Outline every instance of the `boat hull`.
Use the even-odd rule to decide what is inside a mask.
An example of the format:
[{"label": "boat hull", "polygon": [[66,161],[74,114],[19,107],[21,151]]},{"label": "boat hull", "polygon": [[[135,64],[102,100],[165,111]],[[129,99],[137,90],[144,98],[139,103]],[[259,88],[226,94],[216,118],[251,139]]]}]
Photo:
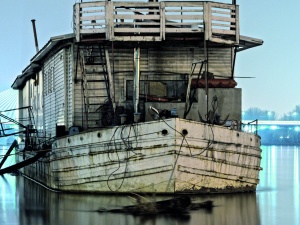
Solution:
[{"label": "boat hull", "polygon": [[[224,127],[176,118],[161,120],[100,129],[92,131],[79,133],[74,135],[60,138],[53,143],[51,152],[37,162],[23,169],[24,174],[56,190],[76,192],[123,193],[160,193],[164,194],[185,193],[226,193],[254,191],[259,181],[260,162],[261,158],[260,137],[256,135]],[[30,158],[30,153],[25,155]]]}]

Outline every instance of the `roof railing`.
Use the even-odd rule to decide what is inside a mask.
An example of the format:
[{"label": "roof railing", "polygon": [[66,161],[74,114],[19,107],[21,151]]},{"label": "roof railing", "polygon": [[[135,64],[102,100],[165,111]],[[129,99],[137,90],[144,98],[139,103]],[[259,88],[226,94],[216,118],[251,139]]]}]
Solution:
[{"label": "roof railing", "polygon": [[239,7],[236,5],[212,2],[194,1],[168,2],[131,2],[109,1],[98,1],[94,2],[75,3],[74,7],[74,32],[76,36],[76,41],[83,41],[84,37],[93,35],[95,36],[99,35],[106,40],[115,41],[159,41],[166,40],[170,37],[194,34],[207,40],[213,42],[234,45],[239,45]]}]

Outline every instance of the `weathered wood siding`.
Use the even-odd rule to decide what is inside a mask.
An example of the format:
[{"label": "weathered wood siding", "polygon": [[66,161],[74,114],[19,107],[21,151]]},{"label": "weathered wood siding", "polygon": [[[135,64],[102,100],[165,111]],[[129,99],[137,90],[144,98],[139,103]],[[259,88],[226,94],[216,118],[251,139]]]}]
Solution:
[{"label": "weathered wood siding", "polygon": [[[192,64],[193,62],[205,59],[203,46],[199,44],[184,42],[178,42],[174,43],[164,44],[164,46],[141,47],[140,64],[140,80],[182,80],[186,80],[186,75],[190,73]],[[133,80],[133,66],[134,49],[120,46],[106,46],[109,52],[110,61],[110,65],[113,75],[113,79],[115,90],[115,101],[117,106],[125,106],[126,97],[126,93],[132,89],[125,89],[133,87],[126,87],[126,82]],[[208,48],[207,54],[208,62],[208,71],[218,78],[230,77],[232,69],[232,48]],[[77,81],[74,87],[74,125],[85,127],[87,119],[84,101],[84,95],[81,82],[83,71],[87,69],[78,62],[77,73],[76,77]],[[100,82],[90,83],[88,84],[94,88],[105,89],[105,84]],[[99,71],[101,71],[101,65],[95,65],[93,69],[95,73],[95,77],[100,76]],[[194,73],[195,78],[197,77],[200,67],[199,63]],[[74,54],[74,61],[77,62],[76,54]],[[95,95],[95,91],[89,94]],[[101,104],[99,100],[99,107]],[[204,67],[202,71],[204,73]]]},{"label": "weathered wood siding", "polygon": [[[27,81],[22,90],[20,90],[19,95],[19,107],[24,107],[29,106],[31,105],[30,100],[30,81],[31,80]],[[26,110],[19,110],[18,113],[18,117],[20,117],[16,119],[23,122],[23,124],[26,125],[23,121],[25,119],[23,118],[28,118],[28,111]]]},{"label": "weathered wood siding", "polygon": [[[174,45],[172,46],[164,47],[157,49],[148,49],[149,66],[152,70],[170,72],[181,74],[189,74],[191,66],[193,62],[205,59],[204,53],[204,49],[200,47],[195,47],[186,45],[184,46],[178,46]],[[231,48],[212,48],[208,50],[208,66],[209,72],[217,76],[223,76],[230,77],[231,73]],[[199,71],[195,71],[196,74]],[[158,80],[161,77],[157,77]],[[180,79],[178,77],[174,79]]]},{"label": "weathered wood siding", "polygon": [[[19,122],[25,126],[30,125],[34,125],[35,129],[37,129],[39,136],[43,136],[44,121],[43,118],[43,83],[42,72],[40,71],[32,76],[32,79],[27,80],[24,84],[23,88],[19,90],[19,95],[18,106],[19,108],[17,118],[12,118]],[[30,106],[32,108],[26,108]]]},{"label": "weathered wood siding", "polygon": [[73,67],[73,48],[71,47],[69,47],[65,49],[65,60],[66,86],[66,119],[67,117],[66,124],[66,128],[72,127],[74,122],[73,119],[74,119],[73,116],[74,115],[73,110],[73,77],[74,72]]},{"label": "weathered wood siding", "polygon": [[[81,81],[82,77],[83,69],[78,60],[79,59],[79,55],[78,46],[74,45],[73,48],[73,52],[76,54],[73,54],[74,68],[74,74],[73,78],[74,82],[73,87],[73,97],[72,95],[73,101],[73,126],[76,126],[83,127],[83,115],[82,115],[84,111],[83,106],[83,98],[82,83]],[[77,75],[76,73],[77,70]]]},{"label": "weathered wood siding", "polygon": [[[180,46],[173,45],[175,46],[169,46],[158,48],[142,48],[141,51],[140,64],[141,80],[182,80],[186,79],[185,74],[190,74],[192,62],[193,62],[205,59],[203,48],[186,45]],[[114,67],[115,75],[114,73],[115,91],[115,101],[119,103],[126,100],[126,80],[133,80],[133,49],[114,49],[114,56],[112,56],[112,52],[110,52],[110,58],[111,64],[114,63]],[[230,77],[232,68],[232,53],[230,48],[212,48],[208,50],[208,71],[212,73],[217,78]],[[200,63],[194,73],[195,78],[200,68]]]},{"label": "weathered wood siding", "polygon": [[41,70],[40,72],[36,74],[36,80],[33,81],[33,85],[32,86],[33,90],[33,94],[32,98],[33,102],[31,105],[33,107],[33,111],[35,126],[38,131],[39,136],[43,136],[44,126],[43,104],[43,74]]},{"label": "weathered wood siding", "polygon": [[64,59],[65,55],[64,54],[64,50],[60,50],[60,51],[46,61],[44,65],[44,105],[45,125],[46,137],[52,137],[56,136],[56,125],[65,125],[66,120],[65,119],[65,78]]}]

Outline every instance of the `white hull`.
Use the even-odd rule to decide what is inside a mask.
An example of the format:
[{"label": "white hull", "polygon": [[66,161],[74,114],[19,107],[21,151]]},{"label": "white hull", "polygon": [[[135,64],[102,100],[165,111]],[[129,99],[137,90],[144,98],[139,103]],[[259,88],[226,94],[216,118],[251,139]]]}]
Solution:
[{"label": "white hull", "polygon": [[254,191],[259,181],[258,177],[260,169],[261,152],[259,136],[219,126],[200,123],[177,118],[106,128],[96,130],[65,137],[58,139],[53,143],[51,152],[34,164],[24,168],[24,173],[52,188],[64,191],[84,192],[161,193],[167,194],[176,193],[198,193],[217,192],[221,193],[232,192]]}]

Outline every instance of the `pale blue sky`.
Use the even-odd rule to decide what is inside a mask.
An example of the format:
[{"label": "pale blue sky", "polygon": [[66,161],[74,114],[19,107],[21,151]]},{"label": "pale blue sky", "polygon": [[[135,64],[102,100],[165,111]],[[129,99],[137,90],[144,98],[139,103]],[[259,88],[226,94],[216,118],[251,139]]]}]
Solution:
[{"label": "pale blue sky", "polygon": [[[237,4],[240,5],[240,26],[241,35],[253,37],[264,40],[263,46],[240,52],[237,57],[235,75],[255,77],[254,79],[236,79],[239,87],[243,88],[243,109],[247,109],[251,107],[258,107],[265,110],[271,110],[281,114],[292,111],[295,106],[300,104],[300,79],[298,75],[300,70],[300,54],[298,42],[300,35],[299,23],[300,19],[300,0],[281,1],[261,0],[237,0]],[[40,48],[48,42],[50,37],[70,33],[72,32],[72,7],[77,0],[1,0],[0,15],[0,47],[1,51],[0,58],[0,91],[8,89],[11,85],[17,75],[21,74],[22,70],[29,64],[30,60],[35,54],[35,50],[31,19],[36,19],[36,24],[39,44]],[[220,2],[231,3],[231,0],[220,1]]]}]

